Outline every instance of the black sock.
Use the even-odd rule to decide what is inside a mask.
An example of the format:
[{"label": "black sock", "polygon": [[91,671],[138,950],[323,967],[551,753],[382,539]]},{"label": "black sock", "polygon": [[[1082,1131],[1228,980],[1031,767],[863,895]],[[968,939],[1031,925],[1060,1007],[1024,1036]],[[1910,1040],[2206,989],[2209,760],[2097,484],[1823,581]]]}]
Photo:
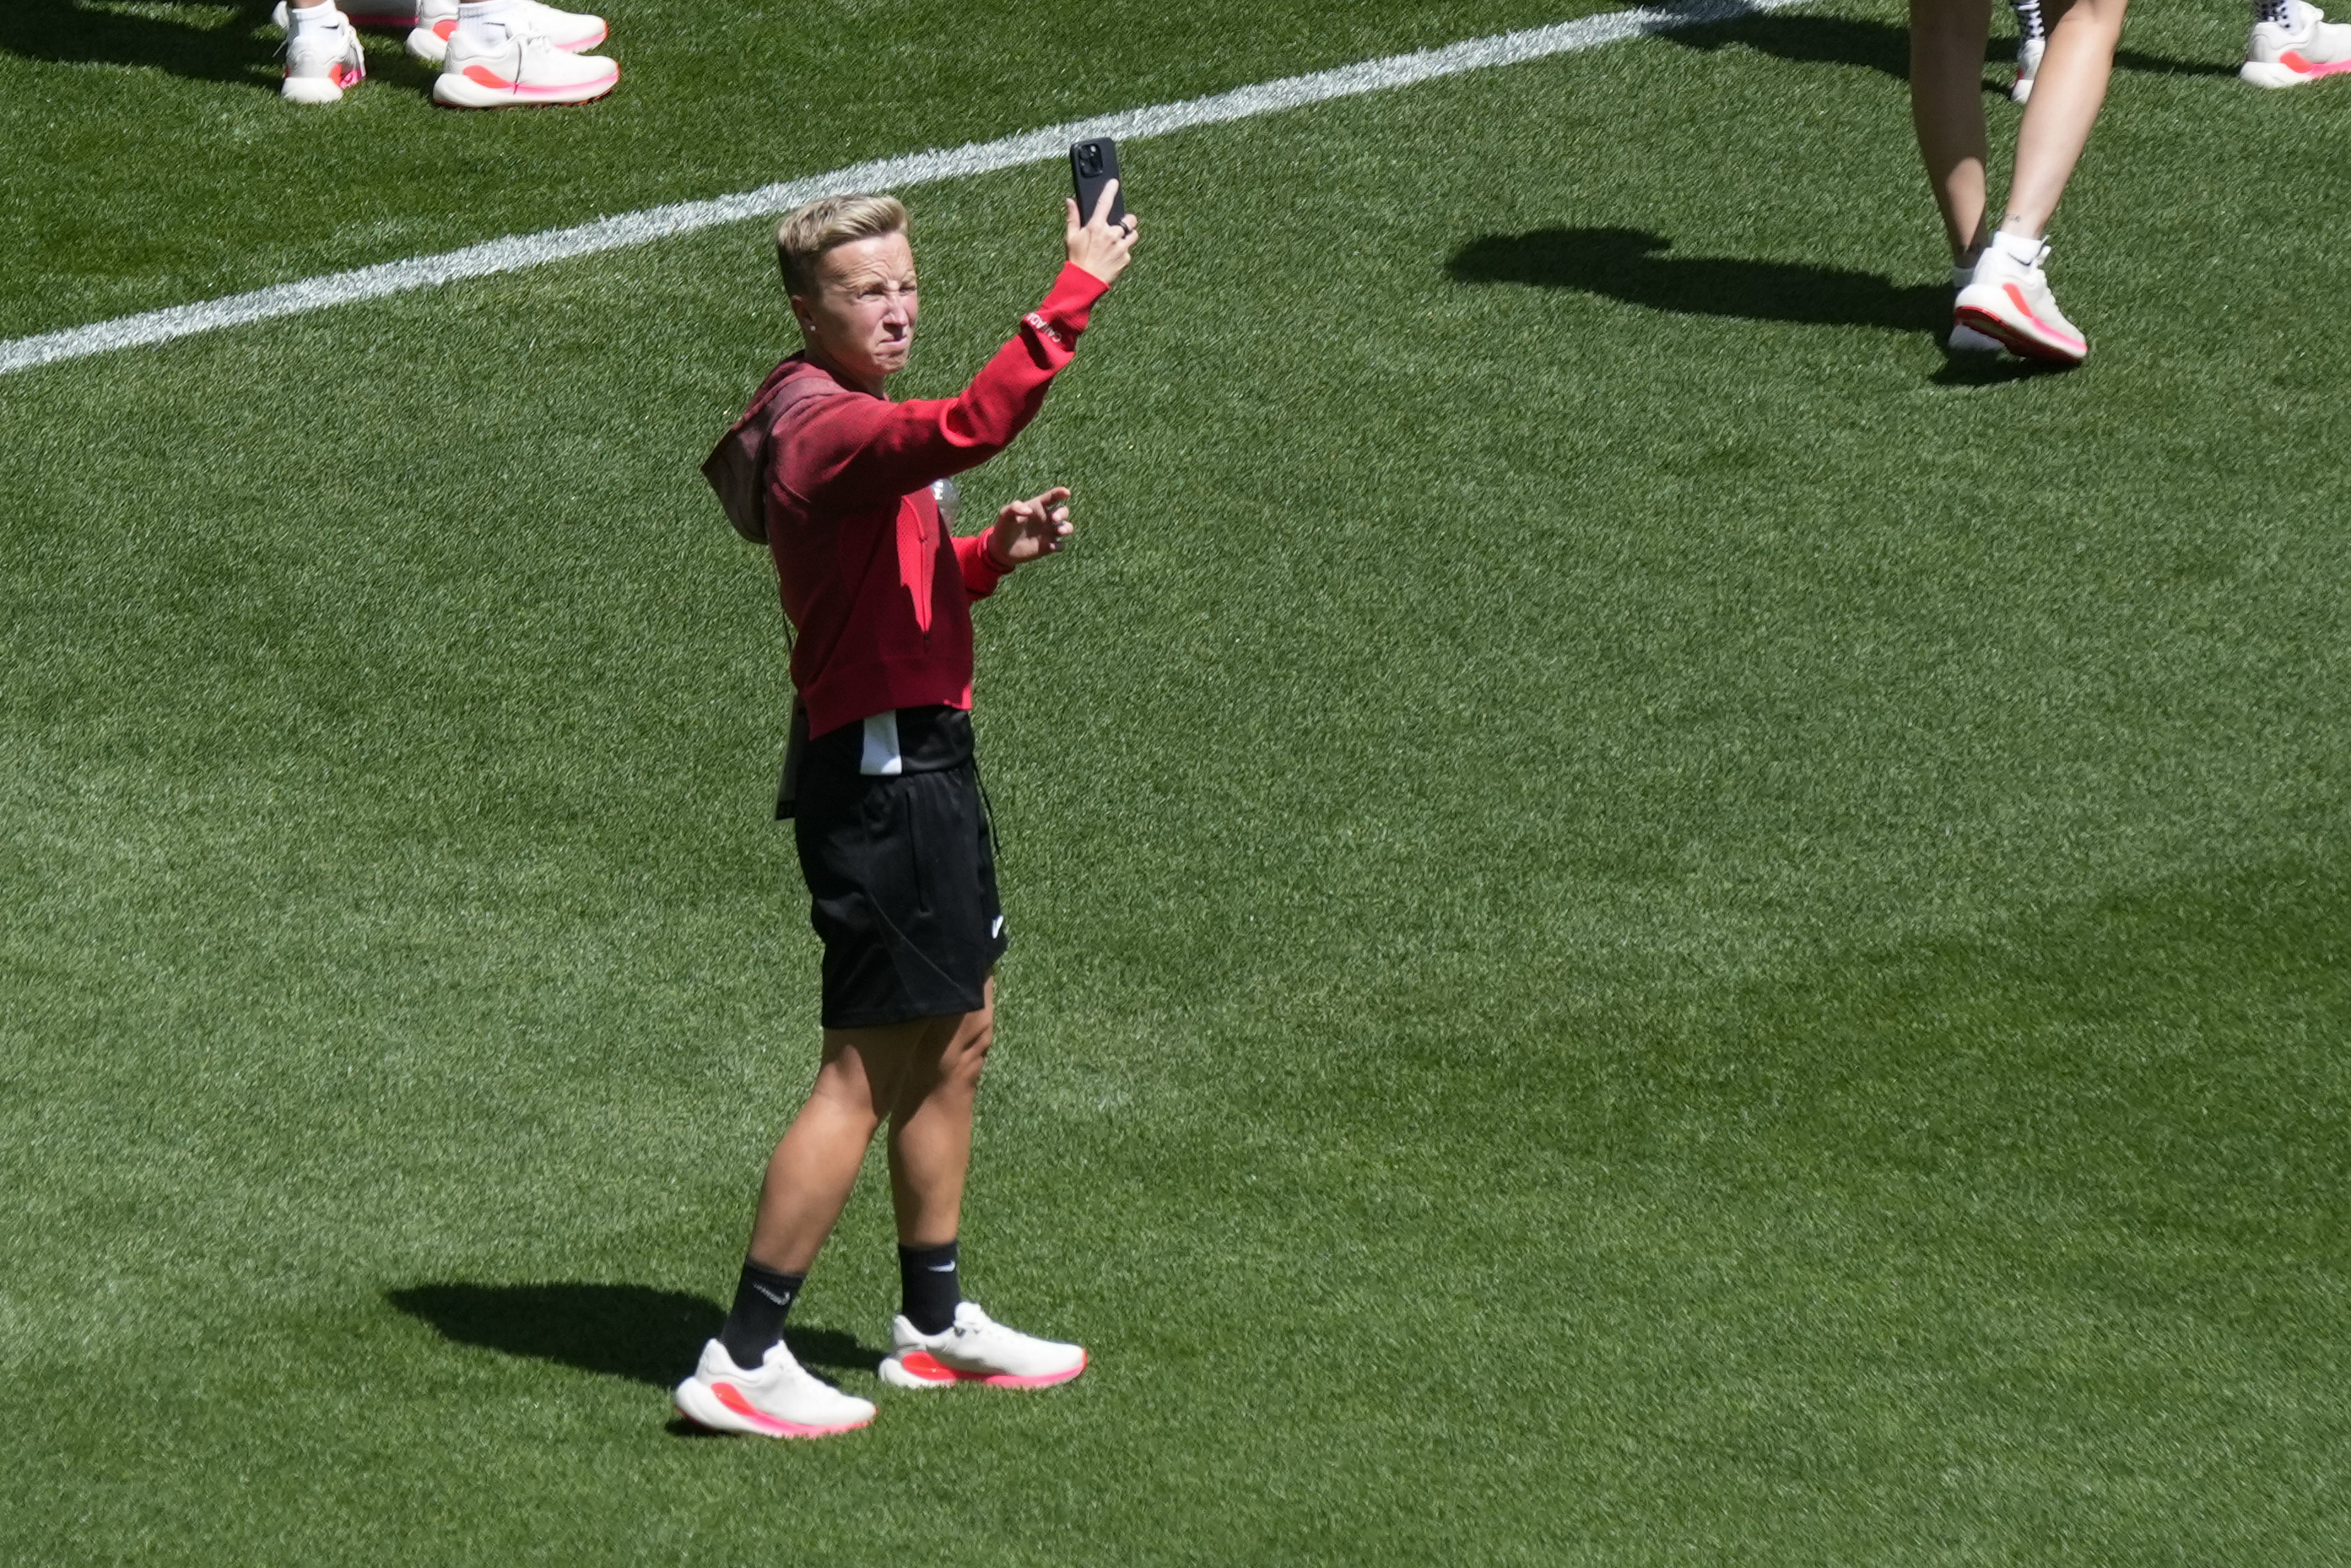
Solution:
[{"label": "black sock", "polygon": [[805,1282],[805,1274],[779,1272],[746,1259],[732,1307],[718,1338],[737,1366],[748,1372],[761,1366],[767,1351],[781,1340],[784,1320]]},{"label": "black sock", "polygon": [[952,1240],[940,1246],[923,1248],[898,1247],[902,1283],[902,1312],[922,1334],[937,1334],[951,1326],[961,1298],[957,1265],[957,1243]]}]

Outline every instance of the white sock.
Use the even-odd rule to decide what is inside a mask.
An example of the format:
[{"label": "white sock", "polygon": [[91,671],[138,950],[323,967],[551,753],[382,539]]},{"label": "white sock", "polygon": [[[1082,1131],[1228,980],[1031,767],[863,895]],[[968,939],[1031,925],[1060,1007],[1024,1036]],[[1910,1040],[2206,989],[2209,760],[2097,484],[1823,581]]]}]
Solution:
[{"label": "white sock", "polygon": [[507,20],[514,9],[513,0],[460,0],[457,9],[457,29],[469,35],[473,40],[500,46],[509,39]]},{"label": "white sock", "polygon": [[344,21],[333,0],[319,0],[316,5],[289,7],[289,37],[305,33],[337,27]]},{"label": "white sock", "polygon": [[1994,232],[1990,247],[1999,250],[2012,259],[2025,266],[2038,265],[2048,248],[2043,239],[2016,234],[2004,229]]}]

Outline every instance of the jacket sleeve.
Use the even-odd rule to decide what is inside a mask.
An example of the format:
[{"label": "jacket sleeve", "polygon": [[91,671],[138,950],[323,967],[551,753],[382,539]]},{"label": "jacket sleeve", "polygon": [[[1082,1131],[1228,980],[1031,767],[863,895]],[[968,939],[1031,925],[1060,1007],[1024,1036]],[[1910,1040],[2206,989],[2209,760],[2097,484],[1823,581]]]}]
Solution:
[{"label": "jacket sleeve", "polygon": [[1002,451],[1036,415],[1053,376],[1073,358],[1075,343],[1107,285],[1073,265],[1066,265],[1049,294],[961,394],[952,400],[919,400],[897,403],[865,396],[812,398],[787,417],[778,476],[785,486],[811,505],[849,512],[871,507],[981,464]]},{"label": "jacket sleeve", "polygon": [[1000,582],[1014,569],[998,566],[987,549],[988,531],[973,535],[955,537],[952,541],[961,578],[970,598],[979,599],[990,596]]}]

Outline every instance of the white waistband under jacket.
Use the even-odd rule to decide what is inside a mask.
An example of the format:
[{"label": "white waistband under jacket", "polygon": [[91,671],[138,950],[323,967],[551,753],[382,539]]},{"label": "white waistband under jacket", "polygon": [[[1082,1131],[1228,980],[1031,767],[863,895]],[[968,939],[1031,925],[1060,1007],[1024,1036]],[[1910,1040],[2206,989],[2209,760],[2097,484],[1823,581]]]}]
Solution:
[{"label": "white waistband under jacket", "polygon": [[904,758],[901,750],[896,711],[889,709],[864,718],[859,773],[867,776],[900,776],[904,771]]}]

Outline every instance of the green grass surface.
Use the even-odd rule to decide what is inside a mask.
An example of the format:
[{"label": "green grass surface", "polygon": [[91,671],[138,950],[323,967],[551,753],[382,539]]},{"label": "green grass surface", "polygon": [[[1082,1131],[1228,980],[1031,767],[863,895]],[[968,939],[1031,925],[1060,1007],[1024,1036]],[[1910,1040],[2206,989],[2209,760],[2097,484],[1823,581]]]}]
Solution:
[{"label": "green grass surface", "polygon": [[[2351,93],[2254,94],[2229,79],[2241,15],[2203,4],[2147,13],[2057,236],[2056,287],[2098,354],[2071,375],[1953,371],[1934,345],[1942,259],[1907,134],[1897,16],[1882,5],[1815,8],[1129,147],[1150,243],[1028,438],[966,486],[977,506],[1061,479],[1079,489],[1081,545],[981,609],[980,721],[1016,936],[966,1239],[975,1294],[1010,1321],[1088,1340],[1094,1369],[1048,1396],[889,1396],[871,1431],[814,1446],[677,1436],[662,1395],[718,1318],[761,1161],[811,1071],[816,958],[787,835],[765,820],[785,685],[772,579],[724,527],[693,465],[784,341],[758,226],[0,379],[0,1555],[26,1562],[2320,1563],[2344,1561],[2351,897],[2346,858],[2346,328],[2328,294],[2351,227],[2329,186]],[[734,68],[705,58],[663,114],[655,18],[625,20],[627,82],[604,116],[433,118],[395,78],[335,118],[298,119],[244,80],[141,76],[139,118],[100,106],[8,192],[104,176],[89,149],[218,104],[336,160],[362,112],[421,170],[465,127],[529,167],[513,211],[421,180],[371,195],[415,226],[358,242],[320,214],[217,206],[209,179],[123,173],[141,222],[184,248],[142,270],[94,237],[57,265],[9,240],[6,308],[18,328],[133,307],[1535,19],[1532,6],[1364,7],[1345,29],[1270,3],[1193,37],[1172,11],[1114,70],[1013,102],[975,88],[824,141],[705,146]],[[1051,276],[1056,176],[1044,168],[914,192],[928,314],[908,393],[956,386]],[[802,1355],[864,1394],[894,1294],[885,1199],[868,1184],[795,1317]],[[1016,7],[839,6],[900,50],[1050,36]],[[0,58],[44,92],[110,92],[133,72]],[[611,137],[590,184],[538,162],[565,138]]]},{"label": "green grass surface", "polygon": [[1123,0],[972,5],[949,0],[689,0],[611,11],[608,53],[622,63],[624,86],[607,100],[559,113],[486,116],[434,107],[431,68],[407,59],[398,32],[368,33],[370,82],[329,110],[299,114],[277,99],[278,39],[268,0],[6,0],[0,4],[0,336],[13,336],[656,204],[722,193],[934,145],[945,146],[1598,10],[1593,0],[1192,0],[1179,7]]}]

